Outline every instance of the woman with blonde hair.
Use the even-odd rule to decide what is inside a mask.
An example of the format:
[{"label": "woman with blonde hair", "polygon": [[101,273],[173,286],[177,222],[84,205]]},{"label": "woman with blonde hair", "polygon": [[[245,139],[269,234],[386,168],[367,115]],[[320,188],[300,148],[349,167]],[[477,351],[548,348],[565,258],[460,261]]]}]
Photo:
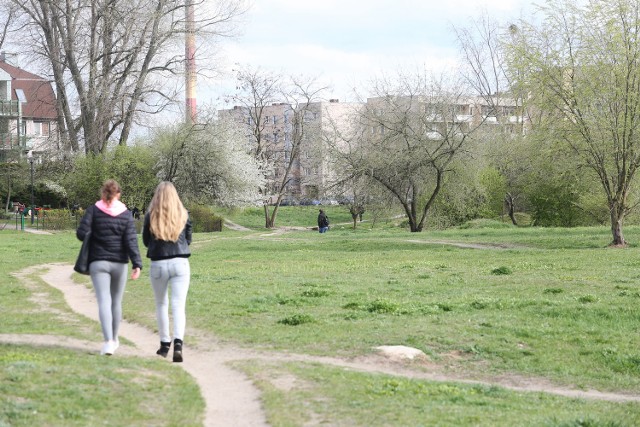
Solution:
[{"label": "woman with blonde hair", "polygon": [[171,344],[171,337],[169,331],[169,320],[168,291],[171,286],[171,309],[173,317],[173,341],[174,345],[173,362],[183,362],[182,349],[186,322],[185,305],[190,282],[189,246],[192,238],[192,227],[187,211],[184,207],[173,184],[165,181],[160,183],[156,189],[144,219],[143,234],[143,243],[148,248],[147,257],[151,259],[150,272],[150,278],[155,297],[156,307],[156,315],[160,340],[160,348],[155,352],[163,357],[167,357]]},{"label": "woman with blonde hair", "polygon": [[130,277],[135,280],[139,277],[142,264],[134,221],[132,214],[120,200],[121,194],[121,187],[114,179],[106,180],[101,189],[101,199],[94,204],[88,207],[78,227],[76,233],[78,240],[84,240],[90,230],[89,270],[97,301],[104,342],[101,352],[102,355],[112,355],[119,346],[118,334],[122,315],[122,301],[127,280],[127,270],[129,259],[134,266]]}]

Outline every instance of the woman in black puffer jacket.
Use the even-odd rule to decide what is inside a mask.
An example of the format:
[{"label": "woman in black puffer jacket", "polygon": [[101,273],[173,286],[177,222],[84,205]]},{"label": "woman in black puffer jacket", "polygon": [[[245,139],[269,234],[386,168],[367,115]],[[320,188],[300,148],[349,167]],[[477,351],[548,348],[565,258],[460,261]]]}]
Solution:
[{"label": "woman in black puffer jacket", "polygon": [[122,300],[127,279],[127,270],[129,259],[133,265],[131,279],[138,279],[142,266],[135,226],[132,214],[120,200],[121,188],[115,180],[107,180],[102,187],[101,192],[102,198],[93,205],[88,207],[76,232],[78,239],[82,241],[91,229],[89,260],[90,265],[89,269],[97,300],[104,341],[101,354],[106,355],[112,355],[119,346],[118,334],[122,313]]}]

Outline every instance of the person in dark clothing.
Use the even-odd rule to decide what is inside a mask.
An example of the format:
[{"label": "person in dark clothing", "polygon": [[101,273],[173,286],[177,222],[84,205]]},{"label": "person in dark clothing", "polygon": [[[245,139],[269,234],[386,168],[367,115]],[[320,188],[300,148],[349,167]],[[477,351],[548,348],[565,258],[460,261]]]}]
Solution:
[{"label": "person in dark clothing", "polygon": [[122,300],[127,280],[127,271],[129,259],[133,265],[131,279],[135,280],[139,277],[142,266],[135,226],[131,213],[120,200],[121,188],[115,180],[107,180],[101,188],[102,199],[87,208],[76,232],[77,238],[82,241],[91,229],[89,259],[89,270],[96,296],[104,341],[101,354],[106,355],[112,355],[119,346],[118,334],[122,313]]},{"label": "person in dark clothing", "polygon": [[151,259],[150,274],[151,283],[154,293],[156,305],[156,316],[160,338],[160,347],[156,353],[163,357],[167,357],[171,344],[171,337],[169,330],[168,288],[171,287],[171,309],[173,317],[173,335],[174,341],[173,362],[183,362],[183,344],[186,321],[185,306],[190,283],[190,266],[189,262],[190,252],[189,246],[192,239],[192,226],[187,211],[184,207],[173,184],[169,182],[160,182],[150,203],[148,211],[144,218],[143,233],[143,243],[148,248],[147,257]]},{"label": "person in dark clothing", "polygon": [[319,212],[318,218],[317,220],[319,233],[324,233],[328,231],[329,225],[329,220],[323,209],[320,209]]}]

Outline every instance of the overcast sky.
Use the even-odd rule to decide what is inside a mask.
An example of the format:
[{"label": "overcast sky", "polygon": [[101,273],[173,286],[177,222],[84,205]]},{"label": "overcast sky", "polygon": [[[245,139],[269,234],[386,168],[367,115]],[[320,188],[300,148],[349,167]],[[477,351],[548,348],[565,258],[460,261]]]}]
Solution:
[{"label": "overcast sky", "polygon": [[[458,54],[452,27],[466,26],[471,18],[484,10],[501,20],[516,19],[532,10],[532,0],[254,0],[252,8],[244,20],[242,35],[224,46],[224,57],[228,70],[236,63],[247,64],[282,73],[318,77],[321,81],[334,87],[330,97],[348,101],[352,88],[383,72],[393,72],[399,68],[418,66],[437,71],[454,65]],[[205,92],[218,90],[203,81]]]}]

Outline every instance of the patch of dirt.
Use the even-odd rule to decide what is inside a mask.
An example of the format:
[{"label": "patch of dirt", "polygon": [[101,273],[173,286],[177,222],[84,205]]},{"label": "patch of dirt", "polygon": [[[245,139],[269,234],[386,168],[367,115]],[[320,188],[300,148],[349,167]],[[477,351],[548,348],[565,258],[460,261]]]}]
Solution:
[{"label": "patch of dirt", "polygon": [[[197,381],[206,404],[205,426],[259,427],[268,425],[260,400],[260,392],[243,373],[230,367],[231,362],[245,360],[262,360],[270,363],[287,362],[298,362],[317,363],[360,372],[378,373],[432,381],[452,381],[490,386],[497,386],[521,392],[542,392],[569,397],[624,402],[640,402],[640,395],[574,389],[559,387],[544,379],[512,375],[484,378],[478,377],[470,378],[468,373],[453,373],[444,366],[431,361],[426,357],[419,357],[412,360],[396,360],[375,352],[353,359],[317,356],[284,352],[261,351],[222,342],[215,337],[201,331],[188,329],[188,338],[185,342],[185,362],[179,365]],[[48,264],[24,269],[16,275],[29,286],[29,276],[38,272],[46,283],[62,292],[68,305],[76,312],[98,323],[97,305],[92,290],[72,281],[72,266],[67,264]],[[121,327],[122,343],[116,354],[155,358],[158,341],[157,334],[144,327],[124,320]],[[97,336],[94,343],[67,337],[53,336],[0,334],[0,342],[41,346],[60,346],[98,354],[101,344],[101,336]],[[272,381],[276,387],[285,391],[300,386],[294,377],[280,377]],[[446,356],[454,360],[465,359],[463,354],[452,353]]]}]

